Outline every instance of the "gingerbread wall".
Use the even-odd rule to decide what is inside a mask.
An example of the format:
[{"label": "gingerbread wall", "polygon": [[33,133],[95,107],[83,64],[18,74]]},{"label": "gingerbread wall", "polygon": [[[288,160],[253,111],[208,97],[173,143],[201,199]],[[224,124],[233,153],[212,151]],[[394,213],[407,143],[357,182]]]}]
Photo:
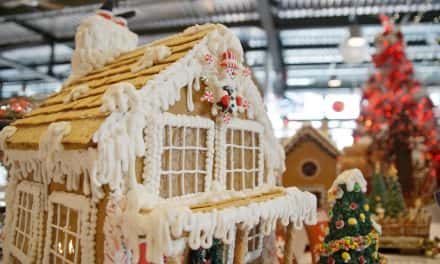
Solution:
[{"label": "gingerbread wall", "polygon": [[[336,163],[336,158],[328,153],[316,143],[309,139],[302,139],[301,142],[294,146],[290,152],[286,154],[286,170],[282,176],[283,186],[295,186],[301,189],[307,190],[309,186],[310,190],[317,189],[322,189],[324,195],[329,188],[336,177],[337,170]],[[302,164],[307,161],[314,161],[318,166],[318,171],[312,176],[308,177],[303,176],[301,171]],[[321,198],[325,200],[325,196]]]}]

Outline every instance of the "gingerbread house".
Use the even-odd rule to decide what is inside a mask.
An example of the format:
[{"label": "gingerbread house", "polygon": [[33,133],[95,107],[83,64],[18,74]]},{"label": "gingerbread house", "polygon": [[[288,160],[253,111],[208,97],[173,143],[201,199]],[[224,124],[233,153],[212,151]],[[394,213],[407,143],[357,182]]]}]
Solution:
[{"label": "gingerbread house", "polygon": [[292,138],[284,142],[286,157],[286,170],[282,176],[283,186],[296,186],[314,193],[318,198],[318,203],[319,207],[326,205],[327,198],[327,191],[331,186],[337,175],[337,159],[340,155],[340,152],[330,139],[324,135],[318,130],[309,125],[303,125]]},{"label": "gingerbread house", "polygon": [[[5,162],[9,169],[7,192],[6,240],[4,246],[6,263],[147,263],[178,262],[198,254],[204,260],[209,259],[208,250],[221,248],[222,263],[272,262],[270,251],[263,242],[266,237],[271,237],[278,222],[288,226],[288,231],[301,226],[303,221],[314,223],[316,216],[316,197],[296,188],[275,187],[275,177],[284,171],[284,151],[275,138],[260,95],[251,78],[251,71],[243,65],[243,50],[237,37],[224,26],[211,24],[191,27],[179,34],[137,48],[137,36],[129,30],[123,20],[106,11],[102,10],[82,21],[75,36],[76,48],[72,58],[72,74],[61,90],[50,97],[38,108],[4,129],[0,135],[0,147],[5,153]],[[291,259],[293,240],[288,234],[287,260]]]}]

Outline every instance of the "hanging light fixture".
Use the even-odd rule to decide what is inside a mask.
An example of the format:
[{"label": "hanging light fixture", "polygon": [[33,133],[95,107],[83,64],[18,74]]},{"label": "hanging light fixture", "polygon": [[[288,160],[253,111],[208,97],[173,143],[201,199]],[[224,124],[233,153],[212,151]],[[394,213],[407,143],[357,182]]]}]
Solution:
[{"label": "hanging light fixture", "polygon": [[340,87],[342,83],[343,82],[339,79],[338,79],[336,75],[332,75],[328,81],[328,87],[333,88]]},{"label": "hanging light fixture", "polygon": [[350,24],[349,29],[349,36],[341,43],[340,48],[341,54],[343,58],[344,62],[356,64],[361,63],[367,59],[369,54],[368,53],[368,43],[364,37],[362,36],[362,32],[360,27],[357,22],[356,15],[350,15],[349,20]]}]

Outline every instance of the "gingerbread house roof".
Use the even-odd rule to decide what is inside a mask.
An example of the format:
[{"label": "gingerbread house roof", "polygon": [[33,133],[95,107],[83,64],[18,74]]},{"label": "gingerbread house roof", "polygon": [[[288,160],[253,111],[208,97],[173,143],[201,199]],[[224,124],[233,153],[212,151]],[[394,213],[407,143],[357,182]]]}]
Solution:
[{"label": "gingerbread house roof", "polygon": [[[147,82],[151,80],[161,72],[183,57],[210,32],[219,27],[219,25],[208,24],[202,26],[198,26],[197,30],[190,30],[164,39],[158,40],[127,53],[123,54],[103,67],[73,82],[48,98],[40,107],[27,114],[24,118],[16,121],[12,124],[18,130],[7,140],[8,148],[33,149],[38,149],[41,136],[46,132],[50,123],[62,121],[70,121],[71,132],[62,139],[63,145],[69,148],[83,148],[90,144],[94,134],[110,113],[101,111],[102,98],[107,89],[113,84],[120,82],[129,82],[138,89],[144,87]],[[129,69],[142,57],[146,48],[165,44],[171,51],[171,55],[163,60],[137,72],[133,72]],[[65,99],[75,88],[85,83],[89,89],[76,100],[66,103]]]},{"label": "gingerbread house roof", "polygon": [[309,125],[304,125],[291,139],[285,142],[284,146],[286,154],[290,153],[294,148],[300,144],[305,140],[310,140],[314,142],[326,152],[334,157],[341,155],[341,153],[330,139],[318,130]]}]

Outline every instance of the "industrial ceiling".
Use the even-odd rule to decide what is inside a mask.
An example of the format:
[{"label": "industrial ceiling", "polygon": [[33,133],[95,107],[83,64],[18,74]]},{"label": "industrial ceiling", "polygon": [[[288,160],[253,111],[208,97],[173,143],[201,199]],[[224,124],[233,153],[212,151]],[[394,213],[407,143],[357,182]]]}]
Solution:
[{"label": "industrial ceiling", "polygon": [[[381,30],[378,14],[385,13],[392,16],[401,27],[407,42],[407,54],[414,62],[418,76],[426,86],[440,86],[439,66],[440,52],[439,42],[440,36],[440,0],[295,0],[209,0],[175,1],[168,0],[156,1],[126,0],[117,2],[119,11],[136,10],[137,16],[129,21],[130,28],[141,36],[141,42],[145,43],[168,34],[177,32],[190,25],[211,22],[226,24],[238,34],[246,51],[246,62],[254,68],[257,79],[264,83],[268,84],[268,69],[273,69],[276,73],[274,85],[275,92],[281,94],[288,89],[315,88],[327,88],[327,81],[332,76],[338,76],[344,88],[359,87],[365,79],[372,66],[368,59],[357,65],[344,63],[338,47],[342,40],[347,37],[349,21],[355,15],[356,21],[362,28],[363,35],[369,43],[369,52],[374,53],[373,41],[375,35]],[[100,6],[99,1],[51,1],[8,0],[0,2],[0,80],[3,85],[20,84],[34,82],[60,82],[69,74],[69,60],[74,47],[73,40],[75,29],[81,20]]]}]

